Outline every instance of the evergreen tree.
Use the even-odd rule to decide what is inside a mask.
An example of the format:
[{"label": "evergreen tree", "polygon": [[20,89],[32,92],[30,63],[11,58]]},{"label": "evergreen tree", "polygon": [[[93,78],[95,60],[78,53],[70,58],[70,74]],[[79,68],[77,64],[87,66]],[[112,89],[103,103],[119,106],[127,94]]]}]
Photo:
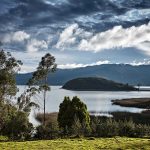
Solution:
[{"label": "evergreen tree", "polygon": [[75,96],[71,101],[69,97],[65,97],[63,102],[60,104],[59,108],[58,119],[59,127],[64,129],[64,131],[67,127],[67,129],[71,129],[74,124],[75,124],[75,120],[79,120],[78,124],[79,122],[82,125],[84,125],[84,128],[89,129],[90,129],[90,125],[89,127],[90,122],[90,118],[89,114],[87,110],[87,106],[77,97]]}]

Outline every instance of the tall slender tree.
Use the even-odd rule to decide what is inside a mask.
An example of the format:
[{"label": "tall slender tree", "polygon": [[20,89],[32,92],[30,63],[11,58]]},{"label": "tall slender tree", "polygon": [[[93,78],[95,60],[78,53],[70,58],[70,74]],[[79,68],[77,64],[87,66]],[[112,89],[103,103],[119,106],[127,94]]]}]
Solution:
[{"label": "tall slender tree", "polygon": [[38,90],[41,92],[43,92],[43,96],[44,108],[44,112],[43,125],[45,125],[45,115],[46,109],[45,111],[46,99],[46,95],[47,91],[50,91],[50,87],[48,83],[48,77],[49,73],[52,73],[56,71],[57,66],[55,62],[55,57],[53,56],[49,53],[48,53],[43,57],[42,58],[36,71],[32,73],[34,74],[33,75],[32,77],[29,81],[29,86],[38,85]]}]

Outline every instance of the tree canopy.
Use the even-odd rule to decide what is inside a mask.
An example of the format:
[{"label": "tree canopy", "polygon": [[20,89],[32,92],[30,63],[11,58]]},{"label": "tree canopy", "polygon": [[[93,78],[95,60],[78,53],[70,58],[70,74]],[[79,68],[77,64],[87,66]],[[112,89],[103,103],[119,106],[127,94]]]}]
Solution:
[{"label": "tree canopy", "polygon": [[89,113],[88,113],[86,104],[85,104],[76,96],[72,98],[72,101],[69,97],[65,97],[63,102],[61,103],[59,107],[58,120],[59,126],[60,128],[64,128],[64,130],[67,126],[67,128],[71,128],[72,127],[74,123],[76,118],[78,118],[81,125],[85,124],[84,125],[88,128],[90,123],[90,120]]},{"label": "tree canopy", "polygon": [[14,96],[16,94],[17,90],[17,88],[15,78],[16,73],[20,70],[20,65],[22,65],[22,62],[20,60],[16,60],[9,52],[4,52],[4,50],[1,50],[0,53],[0,100],[4,100],[5,99],[9,96]]}]

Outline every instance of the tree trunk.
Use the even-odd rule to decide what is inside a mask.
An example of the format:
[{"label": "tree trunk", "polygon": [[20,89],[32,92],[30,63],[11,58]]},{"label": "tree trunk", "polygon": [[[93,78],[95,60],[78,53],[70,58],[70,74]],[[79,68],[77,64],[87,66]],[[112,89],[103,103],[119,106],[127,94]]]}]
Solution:
[{"label": "tree trunk", "polygon": [[[45,115],[46,111],[45,107],[46,103],[46,91],[48,90],[44,89],[44,117],[43,124],[45,127],[46,116]],[[47,75],[45,78],[45,86],[46,86],[47,82]],[[45,87],[45,88],[46,88],[46,87]]]},{"label": "tree trunk", "polygon": [[46,98],[46,90],[44,90],[44,119],[43,124],[45,127],[45,119],[46,121],[45,116],[45,110]]}]

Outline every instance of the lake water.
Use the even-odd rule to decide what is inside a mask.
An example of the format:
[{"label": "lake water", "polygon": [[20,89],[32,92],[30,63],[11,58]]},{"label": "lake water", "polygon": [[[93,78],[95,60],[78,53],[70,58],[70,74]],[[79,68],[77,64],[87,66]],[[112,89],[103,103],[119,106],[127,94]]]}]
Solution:
[{"label": "lake water", "polygon": [[[150,97],[150,92],[146,91],[140,91],[126,92],[118,91],[120,92],[108,91],[72,91],[61,89],[61,86],[51,86],[51,92],[50,90],[47,94],[46,105],[46,112],[58,112],[60,103],[63,101],[64,97],[64,96],[68,96],[72,98],[74,96],[78,96],[87,106],[88,110],[91,114],[98,115],[108,115],[109,112],[118,111],[141,112],[142,110],[143,109],[133,108],[123,107],[115,105],[112,105],[111,99],[112,100],[116,99],[129,98],[137,98]],[[39,112],[43,112],[43,107],[42,94],[41,94],[34,96],[34,101],[40,105],[40,110],[33,110],[31,115],[30,118],[31,121],[34,122],[33,117],[34,113]],[[20,90],[20,91],[18,94],[22,92],[26,89],[26,86],[18,86]]]}]

